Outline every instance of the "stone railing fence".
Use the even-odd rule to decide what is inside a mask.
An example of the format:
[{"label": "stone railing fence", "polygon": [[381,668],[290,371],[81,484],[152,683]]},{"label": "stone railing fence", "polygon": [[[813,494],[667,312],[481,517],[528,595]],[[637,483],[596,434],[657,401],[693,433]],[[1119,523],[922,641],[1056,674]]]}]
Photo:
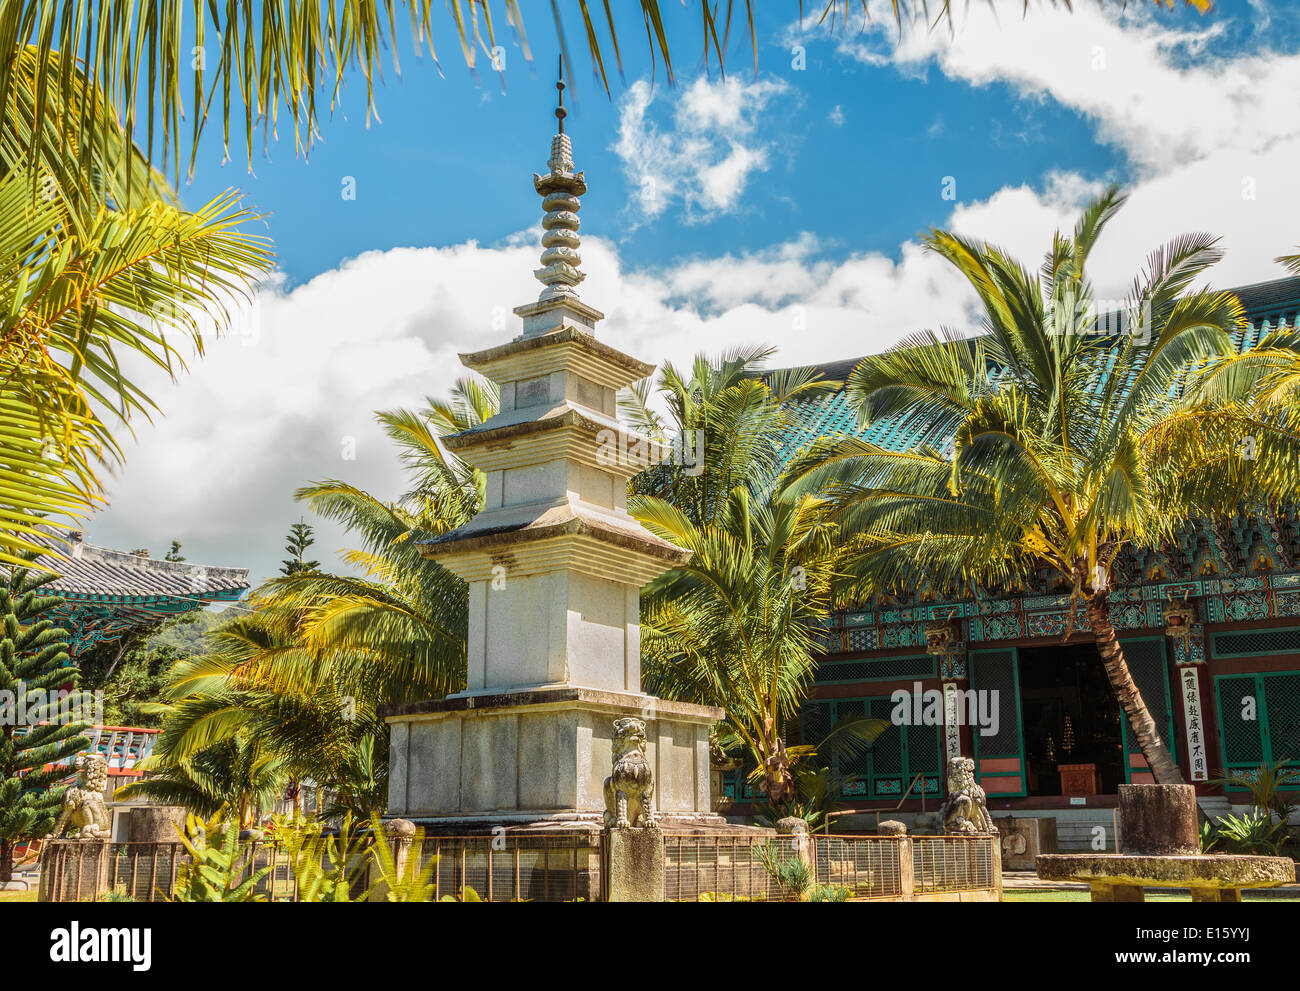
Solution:
[{"label": "stone railing fence", "polygon": [[[671,901],[791,900],[807,896],[813,885],[822,888],[821,895],[859,899],[911,901],[1000,901],[1002,882],[998,837],[991,835],[915,836],[845,835],[792,835],[743,837],[682,834],[665,837],[665,899]],[[807,878],[809,888],[797,893],[777,878],[791,876],[780,864],[799,859],[807,870],[792,876]]]},{"label": "stone railing fence", "polygon": [[[999,900],[1002,891],[1000,853],[996,836],[907,836],[680,834],[663,834],[662,897],[668,901],[778,901],[802,897],[787,886],[793,859],[803,864],[802,879],[840,898],[880,900]],[[433,856],[439,861],[431,876],[434,900],[529,901],[598,901],[610,899],[606,878],[610,834],[594,831],[583,833],[486,835],[424,838],[417,851],[422,866]],[[39,898],[43,901],[84,901],[126,896],[139,901],[170,900],[180,866],[190,859],[180,842],[112,842],[104,840],[56,840],[42,848]],[[300,893],[288,856],[272,843],[253,842],[241,849],[245,876],[270,868],[255,890],[268,901],[297,901]],[[390,837],[399,865],[417,853],[415,839],[400,835]],[[371,888],[377,878],[369,864],[356,871],[354,898]],[[381,885],[370,893],[372,901],[385,898]]]}]

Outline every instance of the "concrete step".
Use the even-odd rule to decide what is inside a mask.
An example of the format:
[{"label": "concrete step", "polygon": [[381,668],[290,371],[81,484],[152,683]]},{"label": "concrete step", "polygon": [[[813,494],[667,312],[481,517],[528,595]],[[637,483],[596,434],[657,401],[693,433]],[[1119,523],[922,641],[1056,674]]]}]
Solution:
[{"label": "concrete step", "polygon": [[1198,806],[1203,814],[1212,822],[1216,822],[1226,816],[1233,813],[1233,807],[1225,796],[1198,796],[1197,801]]}]

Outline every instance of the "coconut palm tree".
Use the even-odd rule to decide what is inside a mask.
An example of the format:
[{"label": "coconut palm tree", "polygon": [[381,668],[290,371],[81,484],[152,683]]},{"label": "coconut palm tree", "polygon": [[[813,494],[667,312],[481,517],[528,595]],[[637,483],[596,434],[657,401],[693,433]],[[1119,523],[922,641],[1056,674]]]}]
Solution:
[{"label": "coconut palm tree", "polygon": [[[478,379],[462,379],[446,401],[430,400],[424,411],[397,410],[376,414],[413,479],[411,489],[391,503],[340,480],[326,480],[300,489],[296,495],[318,513],[341,522],[362,545],[344,556],[361,573],[335,574],[304,568],[266,582],[245,602],[250,611],[211,633],[212,653],[182,661],[170,673],[164,730],[148,769],[168,783],[149,784],[147,794],[192,794],[194,810],[208,816],[241,784],[215,780],[223,769],[233,773],[244,766],[229,759],[246,740],[254,740],[281,784],[310,779],[336,797],[327,814],[347,810],[363,818],[383,809],[387,788],[386,727],[376,713],[381,705],[444,695],[464,686],[467,592],[463,582],[419,553],[417,544],[466,522],[482,507],[482,474],[443,450],[439,437],[479,424],[495,413],[499,403],[494,385]],[[196,768],[206,769],[207,778],[196,778]]]},{"label": "coconut palm tree", "polygon": [[[1196,404],[1167,420],[1154,432],[1153,441],[1165,456],[1176,450],[1188,452],[1191,465],[1179,476],[1179,497],[1201,514],[1212,514],[1218,506],[1231,505],[1235,498],[1276,521],[1279,504],[1292,500],[1300,486],[1300,329],[1282,326],[1266,334],[1255,346],[1221,356],[1210,362],[1188,389]],[[1276,259],[1300,275],[1300,255]]]},{"label": "coconut palm tree", "polygon": [[[808,368],[763,372],[773,348],[757,346],[735,349],[715,360],[697,355],[688,373],[666,363],[657,382],[662,414],[651,401],[652,380],[644,380],[620,396],[620,410],[631,425],[678,454],[637,474],[630,482],[629,511],[655,534],[693,551],[693,559],[646,587],[642,604],[643,688],[658,696],[719,706],[726,712],[725,736],[738,741],[756,765],[755,775],[773,806],[787,808],[817,748],[785,745],[789,719],[797,713],[811,682],[816,638],[830,612],[830,584],[841,549],[837,529],[826,520],[826,503],[814,498],[784,498],[782,492],[783,451],[790,432],[797,426],[796,407],[840,387]],[[881,728],[866,720],[838,730],[836,738],[866,745]]]},{"label": "coconut palm tree", "polygon": [[167,714],[156,750],[141,767],[151,775],[121,795],[166,798],[201,815],[213,815],[222,804],[239,810],[245,826],[258,810],[268,810],[286,787],[309,779],[337,797],[330,813],[346,810],[367,814],[382,810],[386,794],[386,762],[375,760],[376,743],[384,740],[384,724],[374,714],[374,698],[349,696],[319,679],[302,688],[269,687],[240,667],[249,653],[274,647],[284,654],[300,649],[293,643],[269,644],[270,635],[255,612],[212,632],[213,652],[180,662],[171,670],[164,703],[154,707]]},{"label": "coconut palm tree", "polygon": [[[736,348],[715,359],[697,354],[688,373],[667,361],[660,370],[657,386],[648,377],[619,395],[619,407],[624,419],[639,432],[675,452],[673,456],[647,468],[630,480],[629,493],[659,497],[673,505],[698,526],[712,521],[736,486],[744,486],[751,494],[760,495],[775,489],[783,468],[783,444],[798,424],[794,411],[797,404],[823,396],[837,389],[841,383],[821,379],[813,369],[797,368],[764,373],[763,366],[776,349],[761,345]],[[652,387],[658,392],[666,413],[660,413],[651,402]]]},{"label": "coconut palm tree", "polygon": [[468,594],[464,583],[441,566],[420,556],[419,545],[470,520],[483,505],[483,474],[445,451],[438,438],[479,424],[494,414],[499,404],[495,386],[479,378],[458,379],[449,401],[429,400],[425,411],[397,410],[377,414],[413,481],[411,489],[390,503],[345,482],[331,479],[300,488],[294,495],[321,515],[339,522],[362,543],[344,556],[361,574],[338,575],[308,570],[270,580],[253,599],[263,623],[280,638],[302,645],[299,653],[269,652],[265,663],[250,656],[246,664],[277,684],[293,685],[314,673],[342,686],[341,691],[359,697],[375,691],[387,703],[440,696],[463,687]]},{"label": "coconut palm tree", "polygon": [[804,488],[836,500],[835,521],[864,542],[847,567],[860,593],[925,589],[966,594],[1011,585],[1044,572],[1064,582],[1072,599],[1071,630],[1079,621],[1094,636],[1107,677],[1158,783],[1180,782],[1170,753],[1129,671],[1109,613],[1111,580],[1116,557],[1127,548],[1154,548],[1198,509],[1235,510],[1241,491],[1211,493],[1196,502],[1187,500],[1188,479],[1198,475],[1197,451],[1166,443],[1165,432],[1179,418],[1207,413],[1196,389],[1187,387],[1207,365],[1235,353],[1231,334],[1243,326],[1242,306],[1231,294],[1187,288],[1221,257],[1216,237],[1186,235],[1154,253],[1117,318],[1095,299],[1087,273],[1088,254],[1124,199],[1114,187],[1087,206],[1071,236],[1057,234],[1039,275],[1032,274],[996,247],[935,230],[925,243],[965,275],[984,307],[983,334],[973,339],[928,332],[912,336],[891,352],[864,359],[849,377],[848,395],[864,425],[888,416],[921,419],[953,437],[945,451],[928,446],[894,451],[856,439],[839,440],[810,453],[797,468]]},{"label": "coconut palm tree", "polygon": [[[0,131],[0,411],[7,428],[0,432],[0,562],[19,563],[21,553],[41,550],[34,528],[46,516],[80,517],[101,502],[101,466],[121,459],[111,427],[153,410],[153,404],[123,370],[134,365],[154,366],[173,374],[184,366],[182,344],[201,350],[205,334],[226,328],[234,308],[270,266],[269,242],[241,229],[251,217],[230,192],[193,211],[183,211],[92,82],[56,55],[39,56],[36,46],[2,50],[4,115]],[[8,5],[0,15],[0,34],[15,10]]]},{"label": "coconut palm tree", "polygon": [[244,728],[194,753],[182,756],[162,747],[139,763],[138,768],[149,775],[117,789],[116,800],[145,800],[160,804],[180,805],[199,815],[211,817],[223,812],[238,822],[240,828],[253,828],[281,795],[288,777],[284,763],[251,728]]},{"label": "coconut palm tree", "polygon": [[636,497],[629,509],[652,533],[692,552],[691,560],[649,584],[644,592],[642,615],[643,682],[646,692],[662,697],[718,706],[725,710],[728,727],[741,740],[761,771],[763,788],[773,806],[785,805],[792,798],[795,784],[784,738],[787,720],[797,714],[811,680],[816,633],[831,609],[831,587],[840,553],[835,525],[827,519],[825,502],[813,497],[756,499],[744,486],[736,486],[722,502],[711,522],[697,525],[685,512],[665,500],[649,496]]}]

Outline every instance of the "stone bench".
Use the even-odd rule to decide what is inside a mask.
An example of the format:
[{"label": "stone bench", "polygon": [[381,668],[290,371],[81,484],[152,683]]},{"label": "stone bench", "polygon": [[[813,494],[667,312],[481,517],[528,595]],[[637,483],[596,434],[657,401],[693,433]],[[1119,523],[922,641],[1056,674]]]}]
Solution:
[{"label": "stone bench", "polygon": [[1193,901],[1240,902],[1242,889],[1275,887],[1295,881],[1295,863],[1288,857],[1206,854],[1200,852],[1195,789],[1189,785],[1120,785],[1118,799],[1120,832],[1118,853],[1046,854],[1036,857],[1037,876],[1045,880],[1085,882],[1090,885],[1092,902],[1143,902],[1145,887],[1190,888]]},{"label": "stone bench", "polygon": [[1089,884],[1092,902],[1142,902],[1145,887],[1190,888],[1193,901],[1240,902],[1242,889],[1275,887],[1295,882],[1295,863],[1288,857],[1217,855],[1151,856],[1131,854],[1039,855],[1036,860],[1038,876],[1044,880],[1073,881]]}]

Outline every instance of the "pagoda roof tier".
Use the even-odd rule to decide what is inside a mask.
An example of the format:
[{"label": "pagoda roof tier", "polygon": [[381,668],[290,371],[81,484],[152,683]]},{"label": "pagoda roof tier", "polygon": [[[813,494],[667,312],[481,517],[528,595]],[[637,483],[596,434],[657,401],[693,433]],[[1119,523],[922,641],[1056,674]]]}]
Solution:
[{"label": "pagoda roof tier", "polygon": [[143,555],[94,545],[86,542],[80,531],[55,531],[51,527],[39,541],[52,549],[35,560],[36,565],[58,573],[59,577],[43,587],[44,591],[72,601],[100,604],[154,605],[168,599],[219,601],[235,598],[249,587],[248,569],[211,566],[149,558]]},{"label": "pagoda roof tier", "polygon": [[506,344],[458,356],[464,365],[497,382],[517,381],[540,377],[558,371],[570,371],[601,386],[618,390],[652,374],[655,366],[636,359],[596,339],[591,333],[571,324],[566,324],[558,329],[535,336],[518,338]]},{"label": "pagoda roof tier", "polygon": [[628,515],[577,501],[520,504],[486,511],[455,530],[420,545],[421,554],[440,563],[467,581],[491,579],[493,566],[519,567],[529,573],[570,569],[585,572],[599,578],[641,585],[688,560],[692,553],[655,536]]},{"label": "pagoda roof tier", "polygon": [[[617,420],[565,399],[557,404],[502,411],[483,424],[441,440],[447,448],[485,472],[523,467],[561,458],[598,466],[607,473],[628,478],[665,457],[666,446],[635,433]],[[612,456],[608,455],[609,443],[616,445]]]}]

